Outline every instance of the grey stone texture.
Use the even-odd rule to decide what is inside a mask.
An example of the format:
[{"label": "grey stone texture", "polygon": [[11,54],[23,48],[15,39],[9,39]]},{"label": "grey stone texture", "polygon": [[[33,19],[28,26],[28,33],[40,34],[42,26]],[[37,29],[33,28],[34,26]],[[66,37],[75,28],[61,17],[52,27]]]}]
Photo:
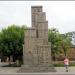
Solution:
[{"label": "grey stone texture", "polygon": [[46,17],[45,12],[42,11],[42,6],[32,6],[31,8],[31,12],[32,26],[31,28],[27,28],[25,31],[25,35],[23,49],[23,62],[24,60],[23,65],[20,71],[19,69],[19,72],[47,72],[52,71],[50,72],[55,71],[54,68],[53,66],[52,68],[51,59],[51,46],[49,42],[48,41],[48,21],[46,21]]}]

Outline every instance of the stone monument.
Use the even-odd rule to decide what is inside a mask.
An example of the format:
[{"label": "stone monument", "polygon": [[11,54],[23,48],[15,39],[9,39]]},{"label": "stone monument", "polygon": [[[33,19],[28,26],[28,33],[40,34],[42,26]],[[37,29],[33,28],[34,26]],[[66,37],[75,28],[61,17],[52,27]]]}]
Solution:
[{"label": "stone monument", "polygon": [[18,72],[55,72],[55,70],[51,63],[51,47],[49,42],[48,41],[48,21],[46,21],[46,17],[45,12],[42,11],[42,6],[32,6],[31,9],[31,15],[32,23],[32,27],[30,28],[25,29],[25,35],[23,49],[23,64],[21,68]]}]

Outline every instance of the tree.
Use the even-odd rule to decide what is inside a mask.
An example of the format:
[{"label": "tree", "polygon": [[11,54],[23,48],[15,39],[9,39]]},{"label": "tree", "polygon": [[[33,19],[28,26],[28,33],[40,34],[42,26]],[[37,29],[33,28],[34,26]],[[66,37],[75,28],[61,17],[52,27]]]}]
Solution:
[{"label": "tree", "polygon": [[23,39],[24,41],[24,29],[25,27],[24,26],[20,27],[15,25],[13,25],[11,26],[6,29],[2,29],[2,31],[0,33],[0,49],[3,55],[9,57],[12,55],[14,59],[14,60],[19,59],[20,59],[21,56],[22,58],[22,53],[23,47],[22,46],[24,42]]},{"label": "tree", "polygon": [[61,39],[60,35],[58,30],[54,28],[50,29],[49,30],[48,35],[48,39],[50,43],[51,41],[51,48],[53,60],[55,60],[55,55],[59,53],[60,51],[59,47]]},{"label": "tree", "polygon": [[54,28],[50,29],[49,30],[48,35],[48,39],[50,43],[51,41],[51,45],[52,57],[54,61],[56,56],[56,55],[60,54],[62,51],[63,49],[64,55],[66,55],[68,50],[70,47],[71,43],[70,39],[66,36],[64,36],[61,34],[60,34],[58,30]]},{"label": "tree", "polygon": [[72,45],[71,43],[71,39],[68,35],[68,33],[64,34],[61,34],[62,37],[61,46],[64,52],[64,56],[69,56],[67,55],[68,53],[68,52]]}]

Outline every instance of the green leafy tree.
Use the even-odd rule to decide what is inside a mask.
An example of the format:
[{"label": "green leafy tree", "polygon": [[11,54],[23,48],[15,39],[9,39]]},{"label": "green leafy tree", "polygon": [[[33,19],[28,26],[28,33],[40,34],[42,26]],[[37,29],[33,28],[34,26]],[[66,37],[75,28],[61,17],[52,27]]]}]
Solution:
[{"label": "green leafy tree", "polygon": [[3,55],[8,57],[13,56],[14,60],[19,59],[22,57],[22,53],[23,47],[22,46],[24,42],[23,39],[24,41],[24,28],[26,27],[23,26],[21,27],[14,25],[11,26],[5,29],[2,29],[1,33],[0,31],[0,49]]},{"label": "green leafy tree", "polygon": [[61,39],[60,35],[57,29],[53,28],[51,29],[49,29],[48,35],[48,39],[50,43],[51,41],[51,48],[53,60],[55,60],[55,55],[59,53],[60,51],[59,47]]},{"label": "green leafy tree", "polygon": [[68,56],[67,53],[68,55],[69,50],[71,47],[72,46],[71,41],[71,37],[69,37],[67,33],[62,35],[61,33],[62,38],[61,45],[61,46],[64,52],[64,56]]},{"label": "green leafy tree", "polygon": [[60,54],[62,51],[60,50],[63,50],[65,57],[67,53],[67,52],[70,47],[71,43],[70,39],[66,36],[64,36],[61,34],[60,34],[58,30],[54,28],[50,29],[49,30],[48,35],[48,39],[50,43],[51,41],[51,45],[52,57],[54,61],[56,56],[56,55]]}]

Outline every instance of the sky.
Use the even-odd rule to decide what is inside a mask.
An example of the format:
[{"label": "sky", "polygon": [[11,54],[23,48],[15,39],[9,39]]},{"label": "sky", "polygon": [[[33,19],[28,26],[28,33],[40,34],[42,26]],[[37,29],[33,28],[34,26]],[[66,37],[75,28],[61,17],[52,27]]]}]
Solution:
[{"label": "sky", "polygon": [[15,24],[19,26],[25,25],[29,27],[31,27],[31,6],[38,6],[36,5],[40,6],[39,5],[43,6],[43,12],[46,12],[46,18],[48,21],[48,28],[56,28],[58,29],[60,33],[65,33],[75,31],[75,1],[0,1],[0,30],[3,28],[8,28],[6,27],[13,25],[11,24]]}]

